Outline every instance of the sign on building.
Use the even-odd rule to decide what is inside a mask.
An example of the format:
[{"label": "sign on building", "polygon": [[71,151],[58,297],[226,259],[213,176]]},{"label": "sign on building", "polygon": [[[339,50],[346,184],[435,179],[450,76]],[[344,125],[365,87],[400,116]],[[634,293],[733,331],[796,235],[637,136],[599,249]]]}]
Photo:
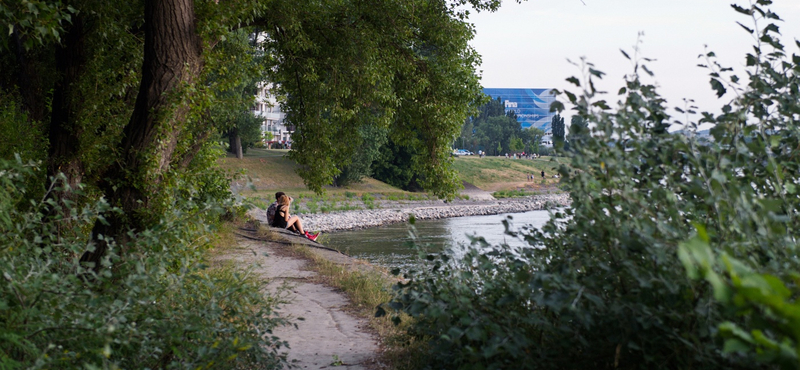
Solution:
[{"label": "sign on building", "polygon": [[550,113],[550,104],[555,101],[555,96],[551,94],[552,89],[510,88],[484,88],[483,92],[495,99],[499,98],[503,101],[506,112],[513,111],[516,115],[518,121],[522,128],[536,127],[541,129],[546,132],[551,132],[551,121],[555,113]]}]

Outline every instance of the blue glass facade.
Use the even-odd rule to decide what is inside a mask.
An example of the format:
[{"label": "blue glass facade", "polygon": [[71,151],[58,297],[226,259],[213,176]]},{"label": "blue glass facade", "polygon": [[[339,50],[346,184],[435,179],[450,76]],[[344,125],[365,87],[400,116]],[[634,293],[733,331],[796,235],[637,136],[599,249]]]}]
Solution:
[{"label": "blue glass facade", "polygon": [[483,92],[495,99],[499,98],[504,102],[506,112],[513,111],[515,112],[522,128],[536,127],[541,129],[547,133],[551,132],[551,125],[552,117],[556,114],[550,112],[550,104],[555,100],[555,96],[551,94],[551,89],[508,88],[484,88]]}]

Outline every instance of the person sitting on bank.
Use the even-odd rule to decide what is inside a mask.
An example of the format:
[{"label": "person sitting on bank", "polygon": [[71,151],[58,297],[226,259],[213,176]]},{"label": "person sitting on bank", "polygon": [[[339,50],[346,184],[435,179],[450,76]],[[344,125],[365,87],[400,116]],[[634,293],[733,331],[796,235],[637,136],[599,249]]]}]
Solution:
[{"label": "person sitting on bank", "polygon": [[305,236],[314,242],[318,237],[320,233],[314,234],[309,233],[303,229],[302,223],[298,216],[292,216],[289,212],[292,198],[284,194],[279,197],[277,202],[278,204],[273,223],[271,226],[290,230]]},{"label": "person sitting on bank", "polygon": [[278,205],[278,200],[280,196],[285,195],[285,193],[280,191],[275,193],[275,197],[276,201],[271,204],[270,205],[267,210],[267,215],[268,225],[272,226],[277,209]]}]

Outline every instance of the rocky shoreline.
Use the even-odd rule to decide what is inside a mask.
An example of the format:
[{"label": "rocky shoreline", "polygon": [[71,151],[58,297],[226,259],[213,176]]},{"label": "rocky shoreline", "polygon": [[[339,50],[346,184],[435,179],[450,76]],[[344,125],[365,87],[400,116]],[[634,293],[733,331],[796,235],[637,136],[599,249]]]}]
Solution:
[{"label": "rocky shoreline", "polygon": [[[331,213],[299,214],[304,223],[304,228],[308,230],[328,232],[370,228],[395,223],[406,222],[412,213],[417,220],[422,220],[481,215],[490,215],[506,213],[515,213],[548,209],[570,205],[570,199],[568,193],[557,193],[516,198],[509,198],[497,200],[459,200],[447,203],[440,201],[407,204],[393,203],[381,205],[382,209],[348,211]],[[254,210],[249,213],[261,222],[266,222],[266,216],[264,210]]]}]

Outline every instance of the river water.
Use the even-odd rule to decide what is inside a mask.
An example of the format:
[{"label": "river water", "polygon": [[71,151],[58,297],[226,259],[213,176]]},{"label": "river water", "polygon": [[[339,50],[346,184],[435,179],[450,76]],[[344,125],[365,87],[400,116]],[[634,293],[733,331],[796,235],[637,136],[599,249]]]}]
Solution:
[{"label": "river water", "polygon": [[[491,245],[507,244],[511,246],[522,246],[527,244],[521,237],[515,237],[505,234],[505,228],[501,221],[509,220],[510,229],[518,231],[530,227],[539,228],[550,219],[550,211],[531,211],[522,213],[462,217],[434,220],[416,221],[417,245],[425,245],[428,251],[440,251],[470,244],[469,236],[483,237]],[[410,228],[408,223],[399,223],[374,228],[325,234],[322,243],[329,247],[342,251],[351,256],[390,268],[398,267],[402,268],[411,263],[416,255],[415,251],[410,245]]]}]

